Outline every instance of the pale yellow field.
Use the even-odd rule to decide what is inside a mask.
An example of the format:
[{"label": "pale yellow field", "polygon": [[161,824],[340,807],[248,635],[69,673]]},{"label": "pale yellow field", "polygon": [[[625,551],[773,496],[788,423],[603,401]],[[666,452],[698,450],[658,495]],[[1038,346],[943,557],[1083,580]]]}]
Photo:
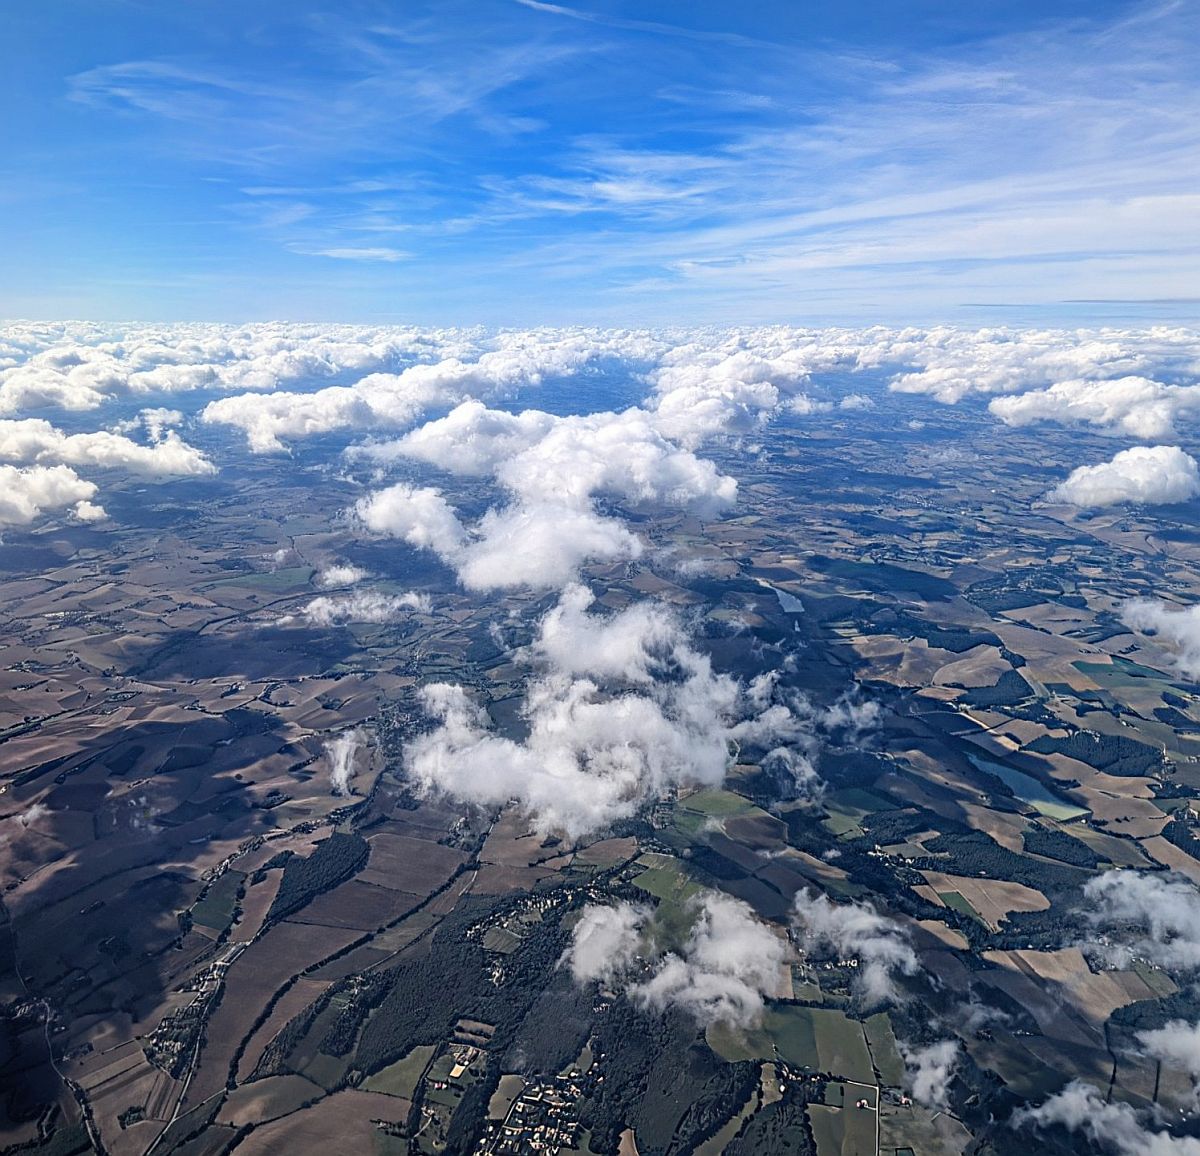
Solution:
[{"label": "pale yellow field", "polygon": [[1041,911],[1049,909],[1050,903],[1041,892],[1015,882],[944,874],[939,872],[925,871],[920,872],[936,893],[957,892],[964,897],[986,922],[996,927],[1012,912]]}]

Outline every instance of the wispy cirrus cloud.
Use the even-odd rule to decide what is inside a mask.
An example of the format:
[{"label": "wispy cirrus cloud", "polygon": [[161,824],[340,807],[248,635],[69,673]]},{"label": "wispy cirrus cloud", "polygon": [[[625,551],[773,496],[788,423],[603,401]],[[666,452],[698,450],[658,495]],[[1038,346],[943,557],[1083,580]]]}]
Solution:
[{"label": "wispy cirrus cloud", "polygon": [[[818,304],[824,313],[924,311],[963,301],[1058,301],[1095,296],[1095,284],[1119,276],[1123,297],[1194,297],[1200,204],[1188,178],[1200,153],[1193,44],[1199,17],[1190,5],[1131,4],[1122,19],[1100,13],[1083,20],[965,15],[951,38],[882,17],[856,36],[832,14],[824,33],[803,35],[789,12],[679,12],[669,21],[629,18],[601,0],[585,5],[493,0],[457,20],[453,6],[380,22],[319,8],[271,26],[275,44],[216,44],[199,26],[186,42],[166,29],[134,59],[99,61],[65,79],[74,118],[109,149],[88,165],[114,193],[128,192],[133,163],[151,159],[157,185],[184,187],[207,215],[204,258],[252,237],[294,277],[297,260],[339,261],[345,283],[398,290],[428,301],[429,287],[474,315],[498,310],[494,278],[520,286],[522,306],[561,321],[576,313],[702,319],[717,314],[773,318]],[[262,260],[247,275],[279,278]]]}]

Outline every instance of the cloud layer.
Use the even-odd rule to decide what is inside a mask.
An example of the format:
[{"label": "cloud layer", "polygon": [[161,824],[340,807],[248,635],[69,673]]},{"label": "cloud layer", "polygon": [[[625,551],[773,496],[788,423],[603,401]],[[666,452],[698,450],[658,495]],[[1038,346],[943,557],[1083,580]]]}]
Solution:
[{"label": "cloud layer", "polygon": [[[1017,427],[1050,420],[1148,440],[1169,439],[1200,414],[1200,335],[1184,329],[1010,330],[764,327],[660,332],[583,328],[498,331],[394,326],[222,325],[102,326],[66,323],[48,325],[14,324],[0,329],[0,461],[124,470],[151,476],[196,476],[214,471],[213,458],[185,442],[175,428],[197,418],[210,431],[233,430],[256,452],[279,452],[315,434],[339,432],[356,443],[353,460],[388,469],[402,462],[458,476],[490,479],[497,498],[483,519],[458,529],[460,553],[447,559],[475,587],[558,585],[584,561],[637,558],[643,546],[601,503],[656,503],[713,517],[732,506],[737,484],[696,452],[706,444],[751,436],[782,414],[867,421],[873,397],[846,384],[859,374],[881,377],[899,394],[925,395],[947,404],[983,394],[998,420]],[[640,403],[623,410],[563,416],[527,406],[545,384],[611,374],[636,385]],[[32,410],[57,409],[74,419],[105,407],[121,410],[107,429],[66,432]],[[520,556],[556,546],[542,573],[531,563],[520,577],[502,581],[504,554]],[[1106,479],[1082,474],[1062,491],[1082,501]],[[1164,471],[1178,481],[1181,462],[1163,462]],[[127,417],[131,403],[145,405],[139,418]],[[1160,500],[1152,484],[1144,500]]]}]

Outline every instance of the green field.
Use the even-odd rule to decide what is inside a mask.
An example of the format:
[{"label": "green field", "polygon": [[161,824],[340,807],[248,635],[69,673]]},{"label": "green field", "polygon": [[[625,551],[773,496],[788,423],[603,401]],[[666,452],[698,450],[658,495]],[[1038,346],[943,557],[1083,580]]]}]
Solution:
[{"label": "green field", "polygon": [[436,1050],[436,1045],[422,1045],[414,1048],[403,1058],[366,1079],[363,1083],[364,1090],[376,1092],[411,1100],[418,1084],[429,1062]]},{"label": "green field", "polygon": [[1088,810],[1068,801],[1031,776],[1002,763],[968,754],[967,758],[975,768],[1004,782],[1018,799],[1027,803],[1044,816],[1059,822],[1066,822],[1091,814]]},{"label": "green field", "polygon": [[700,886],[691,879],[683,868],[675,860],[669,860],[667,865],[649,867],[633,880],[634,886],[665,902],[678,903],[684,902],[701,891]]},{"label": "green field", "polygon": [[714,1051],[728,1061],[781,1059],[795,1067],[825,1072],[870,1084],[875,1084],[875,1075],[862,1024],[849,1019],[843,1012],[833,1009],[779,1005],[767,1008],[761,1026],[741,1031],[724,1024],[711,1024],[706,1033],[707,1041]]},{"label": "green field", "polygon": [[721,818],[742,814],[756,809],[754,804],[742,797],[732,792],[720,790],[702,790],[694,793],[681,800],[679,807],[699,814]]},{"label": "green field", "polygon": [[213,882],[204,896],[192,909],[192,918],[194,923],[218,931],[223,931],[229,927],[232,922],[237,900],[237,893],[246,877],[244,873],[232,870],[227,870]]},{"label": "green field", "polygon": [[302,1074],[329,1091],[335,1090],[343,1081],[352,1062],[352,1056],[336,1057],[319,1051],[303,1068]]},{"label": "green field", "polygon": [[970,917],[986,925],[986,923],[970,902],[960,893],[955,891],[937,893],[939,898],[948,908]]},{"label": "green field", "polygon": [[232,1118],[241,1124],[251,1119],[258,1122],[271,1120],[287,1115],[321,1098],[324,1090],[310,1080],[298,1075],[283,1075],[252,1082],[235,1089],[227,1099]]},{"label": "green field", "polygon": [[235,585],[249,588],[275,592],[282,592],[310,585],[314,571],[309,566],[283,568],[271,571],[237,573],[209,584],[204,589],[228,585]]},{"label": "green field", "polygon": [[881,1083],[888,1086],[900,1086],[904,1083],[905,1066],[898,1052],[890,1017],[885,1013],[878,1013],[869,1017],[864,1024],[869,1049]]},{"label": "green field", "polygon": [[1112,663],[1098,663],[1081,660],[1071,663],[1075,668],[1101,686],[1124,688],[1144,684],[1147,680],[1161,682],[1168,685],[1178,680],[1175,676],[1128,660],[1115,655]]},{"label": "green field", "polygon": [[489,927],[485,932],[482,943],[483,947],[488,950],[509,954],[521,944],[521,938],[508,929],[500,927]]},{"label": "green field", "polygon": [[869,1097],[874,1105],[874,1091],[851,1086],[845,1089],[848,1106],[843,1108],[810,1103],[807,1110],[819,1156],[875,1156],[877,1117],[875,1110],[854,1108],[856,1097]]},{"label": "green field", "polygon": [[684,837],[681,845],[676,839],[671,841],[672,846],[684,846],[696,840],[711,822],[713,817],[699,811],[694,811],[681,807],[677,807],[672,814],[671,819],[672,828]]},{"label": "green field", "polygon": [[637,862],[647,865],[647,869],[633,879],[633,885],[660,900],[655,914],[654,925],[662,947],[675,950],[682,944],[695,921],[696,913],[690,901],[703,889],[690,878],[680,861],[672,857],[652,853],[641,856]]},{"label": "green field", "polygon": [[863,834],[861,822],[867,815],[892,808],[892,804],[864,790],[857,788],[848,788],[831,793],[824,798],[824,805],[829,817],[823,821],[823,826],[837,837],[848,835],[856,837]]},{"label": "green field", "polygon": [[1163,997],[1173,994],[1180,989],[1171,978],[1163,971],[1152,967],[1142,960],[1135,960],[1132,964],[1132,969],[1155,994],[1156,996]]}]

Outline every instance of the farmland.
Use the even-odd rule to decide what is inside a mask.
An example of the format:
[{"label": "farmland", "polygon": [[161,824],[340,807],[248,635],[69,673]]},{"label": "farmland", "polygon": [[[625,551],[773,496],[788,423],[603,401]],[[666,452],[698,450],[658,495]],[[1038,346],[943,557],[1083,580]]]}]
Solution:
[{"label": "farmland", "polygon": [[[494,735],[526,741],[525,694],[544,671],[527,655],[552,601],[543,592],[468,590],[432,555],[363,533],[341,515],[362,495],[342,445],[329,444],[319,487],[291,460],[268,463],[240,449],[186,517],[167,488],[103,532],[59,523],[0,542],[0,592],[11,621],[0,677],[0,928],[5,942],[2,1149],[32,1153],[100,1145],[113,1156],[241,1156],[284,1151],[465,1152],[500,1143],[504,1124],[561,1129],[580,1152],[790,1151],[845,1156],[886,1152],[1032,1151],[1005,1123],[1014,1106],[1082,1078],[1139,1110],[1177,1113],[1192,1097],[1188,1071],[1135,1054],[1136,1032],[1195,1015],[1189,974],[1130,952],[1097,953],[1083,888],[1110,867],[1200,881],[1200,696],[1160,641],[1124,631],[1112,608],[1170,581],[1200,594],[1200,553],[1182,541],[1151,547],[1145,511],[1027,515],[1040,490],[1018,441],[1007,464],[951,486],[908,439],[883,392],[856,440],[833,413],[762,430],[763,456],[740,464],[738,509],[714,521],[648,502],[637,511],[647,546],[637,562],[585,566],[597,616],[656,597],[683,613],[693,648],[717,675],[804,705],[789,762],[745,732],[726,744],[725,776],[666,786],[595,832],[546,832],[518,802],[477,803],[420,788],[407,750],[433,726],[418,692],[431,683],[461,684]],[[742,901],[787,955],[744,1017],[699,1017],[641,994],[652,962],[581,987],[563,961],[583,908],[627,903],[647,913],[654,950],[685,955],[703,899],[714,892]],[[867,991],[862,942],[804,942],[792,920],[800,893],[871,907],[913,955],[891,978],[895,998]],[[384,589],[427,596],[391,621],[322,625],[304,615],[323,567],[353,562]],[[912,1049],[945,1041],[958,1048],[943,1107],[912,1102]],[[930,429],[982,456],[994,431],[981,415],[959,410],[929,417]],[[352,729],[359,734],[346,784],[335,786],[329,744]],[[464,508],[484,507],[482,480],[440,480]]]}]

